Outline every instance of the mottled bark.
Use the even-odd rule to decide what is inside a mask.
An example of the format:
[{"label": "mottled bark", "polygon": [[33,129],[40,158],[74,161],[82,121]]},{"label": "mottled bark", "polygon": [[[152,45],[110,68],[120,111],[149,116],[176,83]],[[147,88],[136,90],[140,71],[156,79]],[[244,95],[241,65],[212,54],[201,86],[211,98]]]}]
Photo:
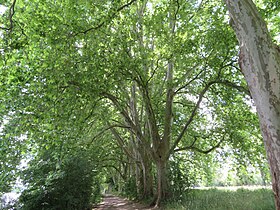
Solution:
[{"label": "mottled bark", "polygon": [[142,170],[142,179],[141,177],[142,183],[142,188],[141,199],[147,199],[153,197],[153,184],[152,167],[152,163],[149,155],[147,154],[143,156],[144,158],[142,162],[141,160]]},{"label": "mottled bark", "polygon": [[[169,186],[168,171],[167,167],[169,159],[170,154],[169,152],[170,148],[170,144],[172,137],[173,109],[174,93],[173,86],[174,78],[173,80],[174,74],[174,62],[172,58],[168,62],[168,66],[166,74],[166,97],[165,102],[164,125],[164,129],[162,139],[156,139],[155,150],[155,157],[157,172],[157,197],[155,205],[156,207],[160,205],[161,201],[165,201],[168,196]],[[170,37],[172,41],[174,37],[177,14],[179,7],[178,3],[171,3],[171,9],[169,13],[169,19]]]},{"label": "mottled bark", "polygon": [[157,196],[155,204],[155,207],[159,207],[162,201],[166,200],[167,199],[169,195],[168,190],[169,186],[168,173],[168,169],[167,167],[168,161],[163,159],[159,159],[156,163],[157,173]]},{"label": "mottled bark", "polygon": [[[132,144],[135,156],[140,163],[138,168],[137,163],[136,166],[138,171],[137,175],[137,189],[138,197],[141,199],[148,198],[152,196],[153,196],[153,192],[152,169],[152,164],[150,160],[150,153],[143,145],[143,141],[145,141],[144,139],[140,140],[142,136],[135,136],[135,139],[132,133],[131,135],[134,140],[133,140]],[[141,125],[140,122],[137,109],[137,103],[136,84],[135,82],[132,86],[131,93],[130,110],[131,114],[131,118],[135,124],[141,132],[142,133]],[[145,135],[144,132],[143,135]]]},{"label": "mottled bark", "polygon": [[238,39],[240,47],[240,56],[239,60],[240,66],[247,82],[254,101],[256,105],[263,137],[271,172],[273,190],[275,198],[276,209],[280,210],[280,52],[278,47],[273,42],[269,34],[266,24],[258,12],[256,7],[251,0],[225,0],[230,14],[232,25]]}]

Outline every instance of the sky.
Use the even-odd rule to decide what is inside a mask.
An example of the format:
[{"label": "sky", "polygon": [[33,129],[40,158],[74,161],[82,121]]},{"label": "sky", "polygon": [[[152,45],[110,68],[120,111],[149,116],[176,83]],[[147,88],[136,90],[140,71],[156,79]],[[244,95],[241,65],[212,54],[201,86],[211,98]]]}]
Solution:
[{"label": "sky", "polygon": [[5,11],[5,10],[8,8],[0,4],[0,15],[3,15]]},{"label": "sky", "polygon": [[[7,7],[4,6],[0,4],[0,15],[3,15],[5,12],[7,8]],[[0,37],[2,37],[2,33],[0,29]],[[0,27],[2,25],[1,21],[0,23]]]}]

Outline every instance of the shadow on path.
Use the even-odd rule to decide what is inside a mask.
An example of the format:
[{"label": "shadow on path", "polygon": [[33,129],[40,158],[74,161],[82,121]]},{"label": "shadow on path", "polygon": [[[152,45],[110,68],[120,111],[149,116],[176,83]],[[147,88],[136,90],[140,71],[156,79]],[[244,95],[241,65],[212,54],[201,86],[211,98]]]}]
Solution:
[{"label": "shadow on path", "polygon": [[142,204],[133,202],[126,199],[121,198],[117,196],[111,195],[105,195],[102,202],[98,205],[93,208],[93,210],[115,210],[113,209],[122,210],[140,210],[144,209],[147,210],[151,210],[152,208],[145,206]]}]

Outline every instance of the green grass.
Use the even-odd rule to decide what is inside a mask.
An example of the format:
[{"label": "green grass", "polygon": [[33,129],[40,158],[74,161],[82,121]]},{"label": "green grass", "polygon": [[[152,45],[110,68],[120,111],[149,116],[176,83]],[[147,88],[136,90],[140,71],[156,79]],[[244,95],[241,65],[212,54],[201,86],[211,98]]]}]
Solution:
[{"label": "green grass", "polygon": [[216,189],[202,190],[194,189],[186,197],[183,201],[179,202],[174,202],[164,205],[164,210],[275,210],[274,200],[272,191],[268,189],[249,190],[247,189],[239,189],[235,191],[227,190],[220,190]]}]

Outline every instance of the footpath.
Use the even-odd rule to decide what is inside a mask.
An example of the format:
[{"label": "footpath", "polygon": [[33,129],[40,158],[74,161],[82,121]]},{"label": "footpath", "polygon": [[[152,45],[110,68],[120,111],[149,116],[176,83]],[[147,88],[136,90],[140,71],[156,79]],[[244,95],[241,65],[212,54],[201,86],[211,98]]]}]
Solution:
[{"label": "footpath", "polygon": [[92,210],[145,210],[151,210],[152,208],[145,206],[142,204],[127,200],[128,199],[124,199],[117,196],[111,195],[105,195],[102,202],[93,208]]}]

